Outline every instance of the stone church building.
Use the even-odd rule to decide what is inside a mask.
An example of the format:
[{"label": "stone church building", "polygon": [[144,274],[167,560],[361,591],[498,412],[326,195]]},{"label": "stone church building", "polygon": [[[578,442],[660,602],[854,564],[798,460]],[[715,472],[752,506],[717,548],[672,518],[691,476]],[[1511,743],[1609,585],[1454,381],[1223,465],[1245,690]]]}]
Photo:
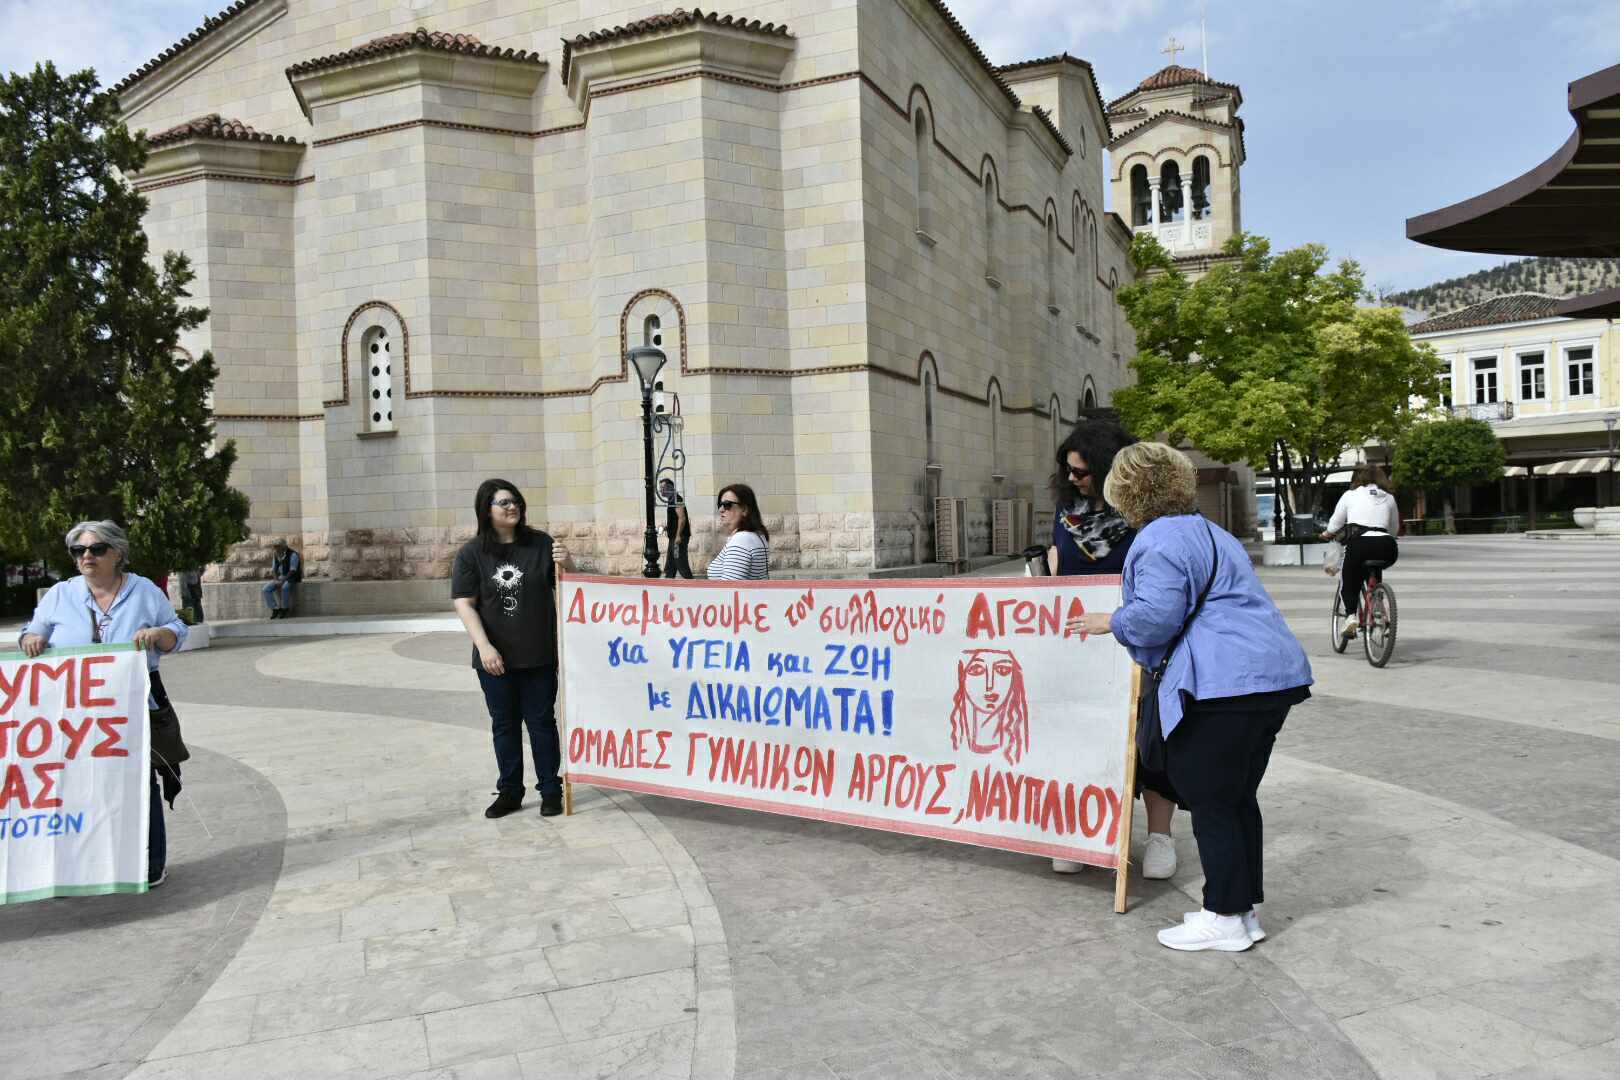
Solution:
[{"label": "stone church building", "polygon": [[[1067,55],[994,67],[940,0],[777,0],[737,4],[724,15],[602,0],[239,0],[115,87],[127,122],[150,135],[151,159],[131,181],[147,195],[153,249],[187,252],[198,271],[193,296],[212,316],[181,344],[193,355],[210,350],[221,370],[214,401],[219,437],[235,440],[241,457],[233,482],[251,497],[253,534],[212,577],[262,577],[271,537],[302,546],[311,578],[390,582],[441,598],[455,545],[473,529],[472,493],[485,477],[504,476],[524,489],[531,522],[549,530],[590,570],[636,572],[644,530],[639,387],[625,350],[656,343],[669,355],[662,386],[679,400],[697,564],[713,549],[713,495],[730,480],[754,485],[771,529],[772,566],[784,572],[872,572],[933,562],[935,496],[962,499],[966,559],[990,553],[992,499],[1022,499],[1050,512],[1045,489],[1056,441],[1128,379],[1134,340],[1113,296],[1127,276],[1131,228],[1103,205],[1131,206],[1103,157],[1118,140],[1150,86],[1106,107],[1090,65]],[[1185,103],[1209,134],[1206,173],[1186,162],[1194,227],[1234,228],[1241,133],[1234,87],[1228,104]],[[1229,182],[1232,217],[1199,218]]]}]

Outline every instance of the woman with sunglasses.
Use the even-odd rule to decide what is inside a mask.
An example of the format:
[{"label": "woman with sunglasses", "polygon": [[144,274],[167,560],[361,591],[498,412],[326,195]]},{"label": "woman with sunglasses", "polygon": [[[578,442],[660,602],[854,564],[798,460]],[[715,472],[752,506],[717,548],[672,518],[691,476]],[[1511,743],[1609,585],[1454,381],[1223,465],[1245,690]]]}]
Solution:
[{"label": "woman with sunglasses", "polygon": [[[81,574],[58,583],[48,591],[20,636],[20,648],[28,657],[37,657],[49,648],[129,642],[144,650],[155,682],[160,655],[174,652],[186,639],[189,630],[177,616],[166,595],[150,580],[126,570],[130,547],[126,532],[113,521],[84,521],[67,531],[65,543]],[[172,805],[180,789],[179,766],[162,763],[152,770],[149,817],[148,888],[157,888],[167,879],[166,834],[162,804],[165,799]],[[148,700],[149,710],[158,708],[155,692]]]},{"label": "woman with sunglasses", "polygon": [[[1053,572],[1060,575],[1120,575],[1136,533],[1102,495],[1116,453],[1137,441],[1116,423],[1089,419],[1078,424],[1056,451],[1056,471],[1051,482],[1055,503],[1053,538],[1048,560]],[[1170,832],[1176,801],[1167,777],[1146,770],[1138,763],[1138,788],[1147,809],[1148,837],[1142,860],[1144,878],[1171,879],[1179,866]],[[1054,858],[1053,870],[1060,873],[1078,873],[1084,864]]]},{"label": "woman with sunglasses", "polygon": [[528,729],[543,817],[563,813],[559,736],[555,713],[558,674],[557,631],[555,615],[556,565],[572,569],[568,553],[547,534],[526,524],[526,504],[516,485],[500,478],[482,482],[473,500],[478,533],[456,555],[451,582],[454,608],[473,642],[472,665],[479,679],[489,713],[498,772],[496,799],[485,809],[485,818],[499,818],[520,809],[525,794],[522,731]]},{"label": "woman with sunglasses", "polygon": [[764,580],[768,578],[769,536],[760,513],[754,491],[747,485],[738,483],[722,488],[716,502],[722,532],[727,538],[725,545],[709,564],[707,575],[711,580]]}]

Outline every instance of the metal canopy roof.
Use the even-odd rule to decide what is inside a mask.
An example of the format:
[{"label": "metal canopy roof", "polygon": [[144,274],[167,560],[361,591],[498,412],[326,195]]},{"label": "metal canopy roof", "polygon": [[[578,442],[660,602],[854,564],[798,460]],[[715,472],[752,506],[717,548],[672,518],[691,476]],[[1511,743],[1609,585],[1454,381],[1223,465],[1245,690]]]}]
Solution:
[{"label": "metal canopy roof", "polygon": [[[1463,202],[1407,220],[1407,238],[1432,246],[1454,250],[1519,256],[1620,257],[1620,64],[1569,83],[1568,107],[1577,127],[1563,146],[1539,166],[1501,186]],[[1583,306],[1574,309],[1583,315],[1598,314]],[[1611,298],[1616,309],[1620,309],[1620,294]]]}]

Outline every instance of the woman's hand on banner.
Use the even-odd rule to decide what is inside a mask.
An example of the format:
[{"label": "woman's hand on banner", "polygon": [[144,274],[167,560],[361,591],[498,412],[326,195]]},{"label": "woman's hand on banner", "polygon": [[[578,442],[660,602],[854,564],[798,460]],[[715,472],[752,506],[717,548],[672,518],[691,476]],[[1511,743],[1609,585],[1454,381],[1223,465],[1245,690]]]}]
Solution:
[{"label": "woman's hand on banner", "polygon": [[48,646],[48,641],[39,635],[27,634],[21,639],[21,651],[30,658],[38,657]]},{"label": "woman's hand on banner", "polygon": [[497,649],[492,645],[482,645],[478,647],[481,664],[484,670],[492,676],[503,676],[506,672],[503,658]]},{"label": "woman's hand on banner", "polygon": [[1066,624],[1067,633],[1078,633],[1084,636],[1096,634],[1111,634],[1111,612],[1089,612],[1069,620]]},{"label": "woman's hand on banner", "polygon": [[553,543],[552,556],[555,567],[572,572],[575,568],[571,558],[571,553],[565,546]]},{"label": "woman's hand on banner", "polygon": [[177,638],[171,630],[161,627],[142,627],[133,634],[131,641],[139,649],[145,650],[149,649],[160,652],[172,651],[178,644]]}]

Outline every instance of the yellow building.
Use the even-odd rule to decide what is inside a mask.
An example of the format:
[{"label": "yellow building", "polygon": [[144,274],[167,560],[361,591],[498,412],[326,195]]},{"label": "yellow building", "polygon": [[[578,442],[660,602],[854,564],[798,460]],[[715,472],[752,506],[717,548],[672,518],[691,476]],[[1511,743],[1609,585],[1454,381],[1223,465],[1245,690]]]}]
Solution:
[{"label": "yellow building", "polygon": [[1447,367],[1445,403],[1454,414],[1488,420],[1504,445],[1509,465],[1508,475],[1496,489],[1476,489],[1466,494],[1458,514],[1519,513],[1612,505],[1615,501],[1615,424],[1620,415],[1620,328],[1614,319],[1561,317],[1555,314],[1560,298],[1521,292],[1495,298],[1410,326],[1413,341],[1431,346]]}]

